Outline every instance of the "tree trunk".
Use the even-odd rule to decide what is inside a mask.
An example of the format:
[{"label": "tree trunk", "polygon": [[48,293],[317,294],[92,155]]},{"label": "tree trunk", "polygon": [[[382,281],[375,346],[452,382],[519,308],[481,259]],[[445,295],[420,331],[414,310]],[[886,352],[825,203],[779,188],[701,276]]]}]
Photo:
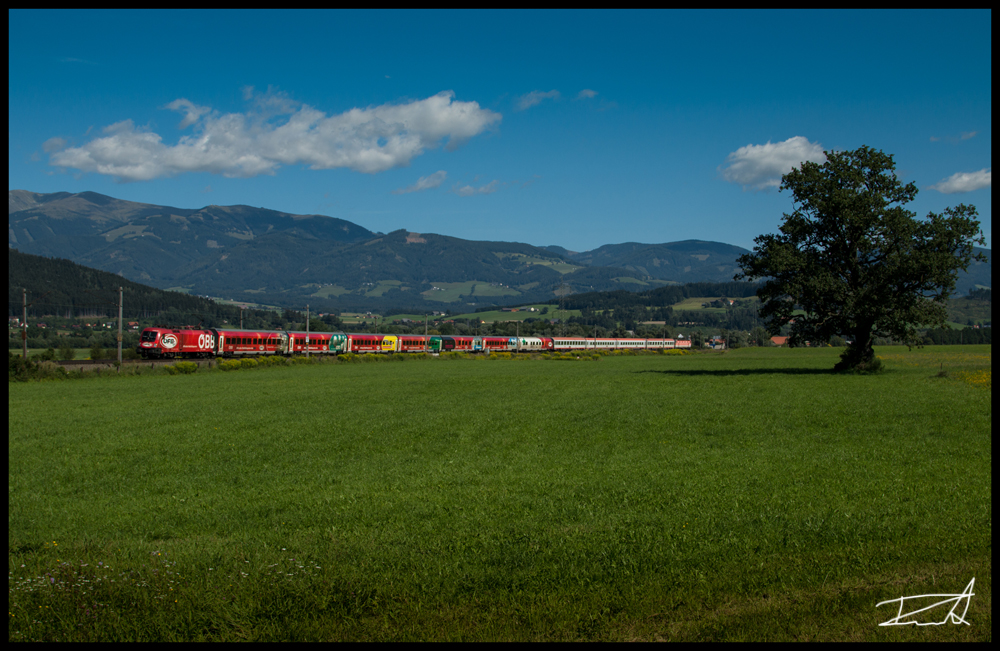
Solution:
[{"label": "tree trunk", "polygon": [[853,334],[853,341],[841,356],[841,361],[834,366],[834,371],[861,370],[874,370],[873,363],[876,359],[874,354],[872,328],[874,324],[862,322],[858,326]]}]

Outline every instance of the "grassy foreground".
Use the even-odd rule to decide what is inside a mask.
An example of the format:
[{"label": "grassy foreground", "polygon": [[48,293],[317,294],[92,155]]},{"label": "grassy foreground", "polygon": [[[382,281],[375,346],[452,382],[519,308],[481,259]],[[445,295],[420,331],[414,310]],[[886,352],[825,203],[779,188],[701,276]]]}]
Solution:
[{"label": "grassy foreground", "polygon": [[[636,356],[576,362],[452,360],[373,364],[339,364],[9,385],[9,640],[662,640],[990,640],[991,627],[991,348],[987,347],[882,348],[887,372],[870,376],[830,374],[838,350],[752,349],[678,357]],[[897,609],[874,604],[903,596],[960,592],[973,576],[977,582],[964,625],[880,627]]]}]

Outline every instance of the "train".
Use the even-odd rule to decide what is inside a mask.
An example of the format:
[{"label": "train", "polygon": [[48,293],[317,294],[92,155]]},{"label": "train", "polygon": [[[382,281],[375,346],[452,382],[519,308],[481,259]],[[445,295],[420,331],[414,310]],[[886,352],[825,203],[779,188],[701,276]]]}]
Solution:
[{"label": "train", "polygon": [[514,353],[563,352],[581,352],[624,349],[641,350],[681,349],[691,348],[690,340],[667,338],[631,338],[468,336],[330,333],[319,332],[254,330],[219,328],[173,327],[148,327],[142,330],[137,351],[142,358],[226,358],[271,355],[336,355],[348,353],[437,353],[454,351],[476,353],[508,352]]}]

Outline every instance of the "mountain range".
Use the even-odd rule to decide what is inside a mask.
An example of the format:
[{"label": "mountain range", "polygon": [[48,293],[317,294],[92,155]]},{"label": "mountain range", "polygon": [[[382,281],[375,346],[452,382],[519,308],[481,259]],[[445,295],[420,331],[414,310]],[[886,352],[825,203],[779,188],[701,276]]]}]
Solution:
[{"label": "mountain range", "polygon": [[[622,289],[643,290],[674,283],[731,281],[737,269],[735,259],[748,250],[724,243],[694,240],[659,244],[608,244],[588,252],[572,252],[558,246],[538,247],[521,243],[472,241],[437,234],[408,232],[376,233],[351,222],[323,215],[299,215],[242,205],[187,209],[126,201],[92,192],[43,194],[13,189],[9,193],[9,247],[33,254],[66,259],[160,288],[262,303],[296,306],[309,302],[318,309],[383,309],[392,307],[503,304],[543,301],[568,293]],[[990,264],[974,264],[958,283],[963,292],[971,284],[990,286]]]}]

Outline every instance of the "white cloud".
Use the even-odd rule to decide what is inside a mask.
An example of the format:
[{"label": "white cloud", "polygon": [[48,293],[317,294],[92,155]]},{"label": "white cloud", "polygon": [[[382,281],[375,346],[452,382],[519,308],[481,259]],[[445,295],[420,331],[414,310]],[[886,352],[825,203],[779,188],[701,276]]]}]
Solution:
[{"label": "white cloud", "polygon": [[54,137],[45,141],[42,146],[43,150],[48,153],[54,152],[66,148],[67,142],[64,138]]},{"label": "white cloud", "polygon": [[970,139],[974,137],[978,134],[978,131],[961,132],[958,136],[947,136],[943,137],[933,136],[929,137],[931,142],[939,142],[943,140],[953,143],[957,143],[961,141]]},{"label": "white cloud", "polygon": [[827,160],[821,144],[809,142],[806,137],[796,136],[782,142],[773,144],[769,141],[762,145],[748,145],[728,154],[726,161],[730,165],[724,169],[720,165],[719,170],[726,181],[759,190],[780,186],[781,176],[807,161],[822,163]]},{"label": "white cloud", "polygon": [[406,188],[394,190],[391,194],[403,194],[421,191],[439,187],[447,177],[447,172],[442,169],[432,174],[418,179],[416,183]]},{"label": "white cloud", "polygon": [[595,97],[598,93],[596,91],[589,89],[583,89],[577,95],[576,99],[587,99]]},{"label": "white cloud", "polygon": [[314,169],[347,168],[371,174],[410,164],[411,159],[445,142],[445,149],[453,150],[502,119],[500,114],[480,107],[477,102],[453,101],[454,93],[448,90],[422,100],[354,109],[332,116],[273,92],[254,96],[252,88],[245,87],[244,96],[253,99],[252,108],[244,113],[221,113],[181,98],[165,107],[184,113],[181,129],[194,125],[193,134],[182,136],[175,145],[163,144],[161,135],[136,126],[129,119],[105,127],[103,136],[50,156],[50,165],[110,175],[122,181],[143,181],[190,172],[208,172],[229,177],[251,177],[261,174],[272,174],[282,165],[302,164]]},{"label": "white cloud", "polygon": [[519,98],[517,108],[522,111],[540,103],[546,99],[557,99],[561,96],[558,90],[552,90],[547,92],[533,91]]},{"label": "white cloud", "polygon": [[498,180],[493,180],[488,184],[475,188],[470,185],[467,185],[463,187],[454,187],[451,192],[462,197],[472,196],[478,194],[491,194],[498,190],[500,185]]},{"label": "white cloud", "polygon": [[198,106],[186,99],[180,98],[166,105],[167,109],[185,112],[185,117],[178,126],[179,129],[184,129],[194,124],[205,115],[211,113],[210,107]]},{"label": "white cloud", "polygon": [[987,187],[991,187],[991,168],[985,168],[976,172],[967,173],[961,172],[955,174],[933,185],[928,188],[947,194],[968,192]]}]

